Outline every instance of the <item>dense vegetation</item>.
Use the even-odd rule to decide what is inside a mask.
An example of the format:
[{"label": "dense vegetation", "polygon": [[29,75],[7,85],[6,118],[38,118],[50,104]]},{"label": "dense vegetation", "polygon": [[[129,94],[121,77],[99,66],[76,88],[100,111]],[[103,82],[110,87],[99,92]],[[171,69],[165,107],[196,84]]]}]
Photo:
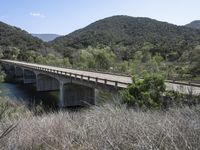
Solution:
[{"label": "dense vegetation", "polygon": [[67,56],[71,56],[71,55],[75,50],[73,49],[81,49],[86,48],[89,46],[95,47],[99,45],[103,45],[110,46],[115,54],[125,60],[133,57],[136,51],[140,51],[144,47],[146,42],[150,43],[149,50],[152,54],[159,53],[163,58],[171,60],[171,61],[179,59],[185,52],[190,50],[194,48],[194,46],[200,43],[200,31],[184,27],[173,25],[168,23],[162,22],[147,18],[137,18],[126,16],[115,16],[113,17],[107,18],[96,22],[82,29],[76,31],[70,34],[63,37],[58,38],[51,43],[56,50],[63,53]]},{"label": "dense vegetation", "polygon": [[40,49],[44,48],[43,45],[42,41],[38,39],[33,37],[25,31],[22,30],[16,27],[12,26],[10,26],[2,22],[0,22],[0,44],[3,48],[4,46],[6,47],[10,46],[11,47],[16,47],[20,49],[25,51],[29,50],[33,50]]},{"label": "dense vegetation", "polygon": [[148,73],[143,76],[143,79],[137,77],[133,77],[133,83],[129,85],[127,89],[121,91],[122,101],[122,102],[126,104],[130,107],[146,109],[167,109],[173,106],[179,107],[180,106],[188,106],[199,105],[200,103],[200,97],[197,95],[193,95],[193,91],[189,89],[184,92],[188,92],[188,94],[183,94],[173,91],[167,90],[164,78],[159,74],[157,74],[153,73],[149,74]]},{"label": "dense vegetation", "polygon": [[138,107],[142,107],[142,108],[146,107],[151,108],[161,107],[163,103],[164,93],[166,88],[165,86],[164,79],[162,76],[155,74],[151,74],[153,75],[147,74],[149,75],[145,75],[144,79],[138,79],[134,77],[133,78],[133,83],[129,86],[127,90],[122,91],[122,97],[123,101],[129,105],[129,106],[134,105]]},{"label": "dense vegetation", "polygon": [[186,25],[188,27],[196,29],[200,29],[200,20],[195,20],[197,21],[194,21]]},{"label": "dense vegetation", "polygon": [[27,60],[26,59],[31,51],[33,51],[39,55],[46,55],[49,53],[53,53],[53,50],[46,45],[43,41],[33,36],[25,31],[13,26],[11,26],[2,22],[0,22],[0,49],[1,57],[11,59]]}]

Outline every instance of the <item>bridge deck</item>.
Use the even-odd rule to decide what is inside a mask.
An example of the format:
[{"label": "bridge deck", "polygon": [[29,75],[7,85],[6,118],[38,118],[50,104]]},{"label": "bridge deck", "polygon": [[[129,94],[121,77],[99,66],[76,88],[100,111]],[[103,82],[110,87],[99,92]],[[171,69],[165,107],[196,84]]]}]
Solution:
[{"label": "bridge deck", "polygon": [[118,87],[122,88],[126,88],[129,83],[132,83],[132,78],[128,76],[117,75],[113,74],[103,73],[87,71],[73,69],[56,67],[52,66],[43,65],[31,63],[22,62],[10,60],[0,60],[2,62],[13,64],[24,67],[32,69],[42,70],[47,72],[51,72],[63,75],[68,76],[79,78],[84,80],[88,80],[94,82],[96,82],[109,85]]}]

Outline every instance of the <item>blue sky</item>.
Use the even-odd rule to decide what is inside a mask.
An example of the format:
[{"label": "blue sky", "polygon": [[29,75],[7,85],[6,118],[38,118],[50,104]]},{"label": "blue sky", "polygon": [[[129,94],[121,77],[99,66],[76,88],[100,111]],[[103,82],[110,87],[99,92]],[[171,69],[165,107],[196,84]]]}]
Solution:
[{"label": "blue sky", "polygon": [[200,20],[200,0],[0,0],[0,21],[19,27],[31,33],[55,33],[64,35],[69,33],[80,28],[82,28],[93,22],[103,18],[115,15],[127,15],[135,17],[148,17],[162,21],[166,21],[174,24],[183,25],[188,23],[194,20]]}]

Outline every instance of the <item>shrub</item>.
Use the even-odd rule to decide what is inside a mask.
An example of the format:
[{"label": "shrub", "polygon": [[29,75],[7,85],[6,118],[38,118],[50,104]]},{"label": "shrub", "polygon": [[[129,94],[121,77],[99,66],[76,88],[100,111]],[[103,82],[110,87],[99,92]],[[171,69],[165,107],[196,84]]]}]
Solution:
[{"label": "shrub", "polygon": [[165,91],[165,86],[164,79],[161,75],[155,74],[149,74],[145,75],[144,79],[140,79],[135,77],[133,77],[133,83],[130,85],[129,85],[128,89],[121,92],[123,102],[133,106],[145,107],[152,108],[156,108],[161,106],[162,104],[163,94]]}]

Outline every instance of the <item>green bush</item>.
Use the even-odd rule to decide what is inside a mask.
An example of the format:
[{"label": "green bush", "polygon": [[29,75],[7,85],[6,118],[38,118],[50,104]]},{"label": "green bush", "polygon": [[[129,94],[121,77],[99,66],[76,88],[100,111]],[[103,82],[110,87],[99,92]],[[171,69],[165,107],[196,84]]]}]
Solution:
[{"label": "green bush", "polygon": [[121,92],[123,102],[129,104],[127,105],[136,106],[147,108],[157,108],[162,106],[163,96],[164,93],[166,88],[165,86],[164,79],[161,75],[157,74],[148,74],[144,76],[144,79],[140,79],[135,77],[133,77],[133,83],[130,85],[129,85],[128,89],[125,90]]}]

